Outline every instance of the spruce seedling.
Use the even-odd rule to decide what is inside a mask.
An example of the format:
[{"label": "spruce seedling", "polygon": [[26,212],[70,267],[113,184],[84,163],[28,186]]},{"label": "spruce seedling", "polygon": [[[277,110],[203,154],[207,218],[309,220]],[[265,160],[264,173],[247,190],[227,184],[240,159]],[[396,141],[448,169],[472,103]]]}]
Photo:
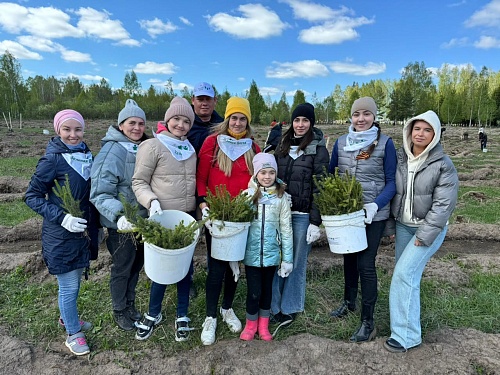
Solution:
[{"label": "spruce seedling", "polygon": [[52,190],[56,196],[60,198],[62,202],[61,206],[65,213],[69,214],[75,217],[82,218],[84,217],[84,213],[80,207],[80,201],[75,199],[72,194],[71,189],[69,178],[68,174],[65,174],[65,182],[62,187],[57,180],[54,180],[55,184]]}]

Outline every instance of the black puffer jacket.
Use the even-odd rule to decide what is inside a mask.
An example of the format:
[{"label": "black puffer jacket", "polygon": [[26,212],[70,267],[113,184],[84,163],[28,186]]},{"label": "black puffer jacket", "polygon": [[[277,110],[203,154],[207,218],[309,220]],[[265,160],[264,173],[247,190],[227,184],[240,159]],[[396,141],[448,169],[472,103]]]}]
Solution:
[{"label": "black puffer jacket", "polygon": [[313,202],[313,194],[319,192],[313,181],[313,175],[320,176],[324,174],[328,167],[329,161],[329,154],[324,139],[322,131],[317,128],[313,128],[314,137],[312,142],[307,146],[302,155],[294,159],[289,154],[283,155],[279,154],[275,154],[278,166],[278,177],[284,181],[287,185],[286,191],[292,196],[292,211],[306,212],[310,214],[309,221],[313,224],[319,226],[321,223],[321,217],[318,209]]}]

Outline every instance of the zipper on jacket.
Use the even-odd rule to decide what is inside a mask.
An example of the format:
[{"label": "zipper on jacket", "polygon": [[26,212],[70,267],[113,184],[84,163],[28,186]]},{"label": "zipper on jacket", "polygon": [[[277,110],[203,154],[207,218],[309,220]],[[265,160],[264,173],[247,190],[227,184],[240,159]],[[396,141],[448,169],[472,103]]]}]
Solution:
[{"label": "zipper on jacket", "polygon": [[260,258],[261,268],[264,267],[264,263],[263,259],[264,255],[264,248],[263,250],[264,244],[264,238],[265,218],[265,204],[262,204],[262,219],[260,245]]}]

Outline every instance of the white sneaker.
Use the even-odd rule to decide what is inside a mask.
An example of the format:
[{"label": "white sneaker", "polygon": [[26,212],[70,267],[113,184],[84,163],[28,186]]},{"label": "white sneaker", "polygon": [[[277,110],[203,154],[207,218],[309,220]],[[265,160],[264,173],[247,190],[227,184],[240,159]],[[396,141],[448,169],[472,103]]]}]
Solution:
[{"label": "white sneaker", "polygon": [[223,318],[223,320],[228,326],[231,332],[236,333],[240,332],[242,328],[242,326],[241,322],[237,317],[234,312],[232,308],[226,310],[222,308],[221,307],[220,312]]},{"label": "white sneaker", "polygon": [[217,318],[207,317],[206,318],[202,326],[203,328],[201,335],[201,340],[204,346],[205,345],[212,345],[215,341],[216,330],[217,324]]}]

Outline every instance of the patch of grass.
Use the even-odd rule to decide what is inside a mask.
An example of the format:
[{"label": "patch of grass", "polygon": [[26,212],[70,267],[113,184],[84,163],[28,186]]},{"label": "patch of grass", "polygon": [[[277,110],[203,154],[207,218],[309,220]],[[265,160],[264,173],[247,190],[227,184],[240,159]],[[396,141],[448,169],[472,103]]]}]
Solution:
[{"label": "patch of grass", "polygon": [[454,223],[459,216],[462,221],[483,224],[500,224],[500,187],[460,187],[459,189],[457,206],[452,216],[451,222]]},{"label": "patch of grass", "polygon": [[9,202],[4,202],[0,203],[0,225],[9,226],[14,226],[24,222],[29,219],[37,216],[37,214],[30,208],[20,199]]},{"label": "patch of grass", "polygon": [[[78,302],[80,316],[94,323],[94,329],[86,335],[94,354],[107,350],[122,350],[129,353],[150,348],[160,349],[168,355],[202,346],[200,339],[201,327],[205,317],[205,288],[206,270],[195,270],[194,284],[199,294],[190,302],[189,313],[191,327],[195,328],[187,342],[177,343],[174,339],[174,324],[176,313],[176,288],[173,284],[167,288],[163,304],[164,321],[157,326],[151,338],[143,342],[135,340],[134,333],[121,331],[113,321],[108,277],[94,283],[92,269],[88,281],[83,281]],[[458,286],[432,280],[423,280],[422,285],[422,308],[421,315],[423,334],[444,326],[455,328],[469,327],[488,333],[500,333],[500,320],[498,313],[500,306],[500,278],[496,274],[472,272],[467,285]],[[56,280],[44,283],[33,283],[22,267],[10,273],[0,275],[0,323],[6,326],[14,335],[30,342],[41,342],[62,341],[65,332],[58,326],[57,285]],[[312,270],[308,273],[306,305],[305,312],[299,315],[292,325],[278,333],[276,339],[280,340],[304,332],[331,339],[347,341],[360,324],[359,300],[357,312],[343,319],[332,320],[328,314],[341,303],[343,296],[343,275],[341,265],[324,271]],[[379,337],[390,335],[388,301],[390,274],[379,269],[379,295],[375,317]],[[140,311],[144,312],[148,310],[150,282],[143,274],[138,285],[136,304]],[[245,314],[246,281],[243,277],[239,283],[233,307],[238,317],[244,322]],[[217,340],[236,339],[238,335],[231,333],[222,320],[217,329]]]},{"label": "patch of grass", "polygon": [[15,157],[13,158],[0,158],[0,176],[11,176],[16,177],[31,178],[31,177],[35,171],[36,166],[39,159],[38,157]]}]

